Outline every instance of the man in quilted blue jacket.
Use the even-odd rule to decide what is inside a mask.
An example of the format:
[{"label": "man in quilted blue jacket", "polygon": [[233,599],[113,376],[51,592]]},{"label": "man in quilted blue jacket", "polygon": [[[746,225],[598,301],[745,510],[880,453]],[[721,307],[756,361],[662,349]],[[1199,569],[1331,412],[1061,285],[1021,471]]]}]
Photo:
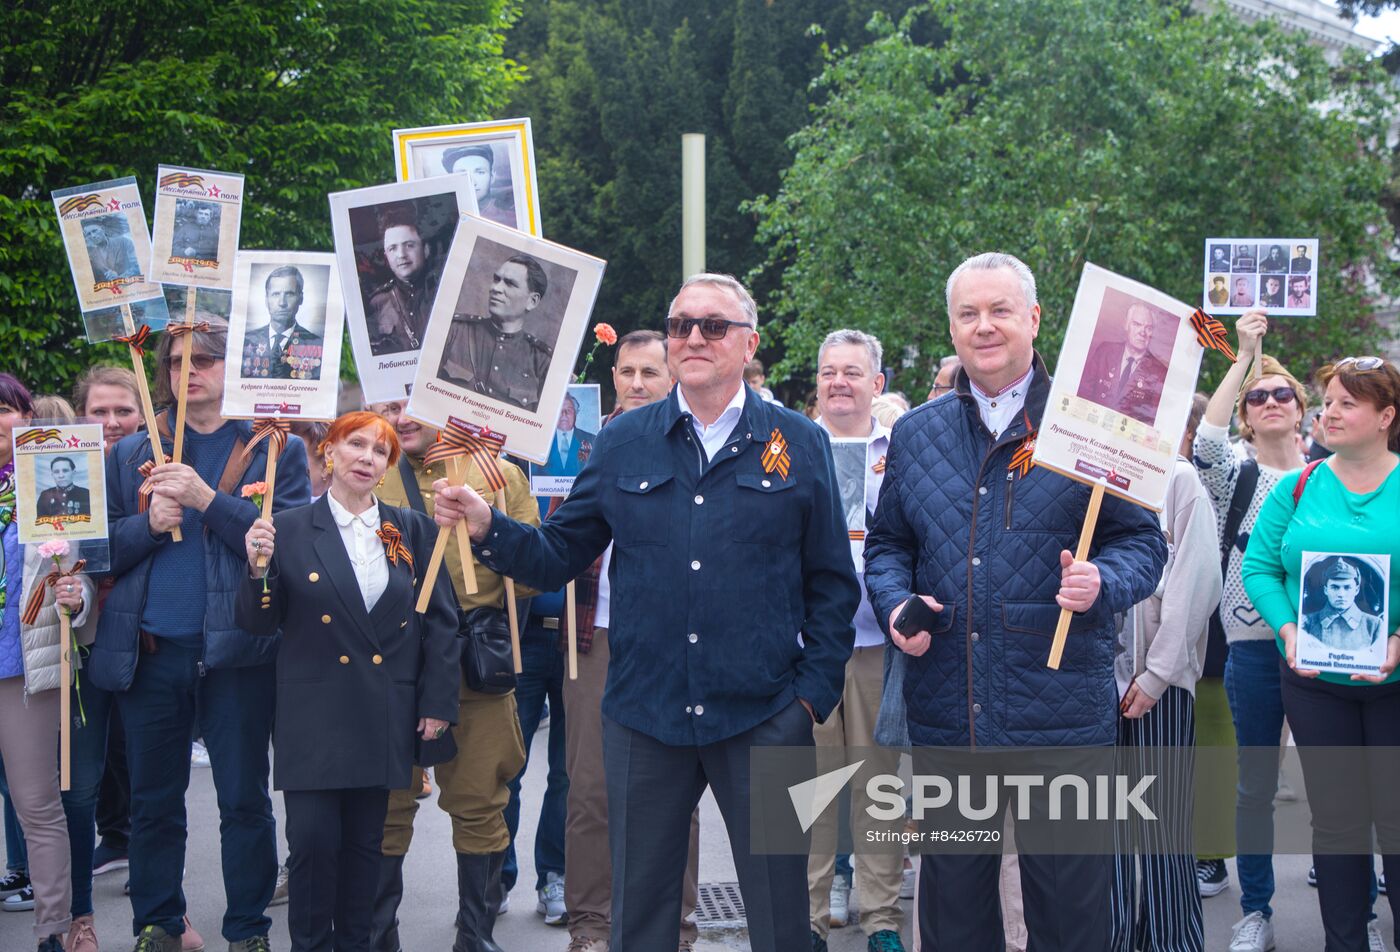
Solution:
[{"label": "man in quilted blue jacket", "polygon": [[[1040,422],[1051,380],[1034,346],[1040,316],[1033,273],[1011,254],[987,253],[965,260],[947,280],[951,338],[964,367],[955,380],[954,398],[927,403],[902,417],[893,428],[882,490],[866,550],[866,585],[876,616],[909,658],[903,685],[912,744],[983,752],[986,748],[1105,747],[1114,744],[1118,698],[1112,670],[1116,615],[1153,593],[1168,551],[1153,513],[1113,497],[1105,497],[1088,562],[1075,561],[1072,554],[1087,511],[1090,487],[1042,468],[1021,466]],[[1036,949],[1076,952],[1108,948],[1112,854],[1099,855],[1021,855],[1027,926]],[[1004,948],[997,892],[998,855],[924,855],[918,897],[919,930],[923,952],[1000,952]],[[920,597],[937,613],[937,624],[906,638],[888,627],[909,598]],[[1060,670],[1046,667],[1051,639],[1061,607],[1075,612]],[[1031,794],[1031,811],[1044,810],[1044,798]],[[1065,854],[1083,852],[1082,844],[1066,843]]]}]

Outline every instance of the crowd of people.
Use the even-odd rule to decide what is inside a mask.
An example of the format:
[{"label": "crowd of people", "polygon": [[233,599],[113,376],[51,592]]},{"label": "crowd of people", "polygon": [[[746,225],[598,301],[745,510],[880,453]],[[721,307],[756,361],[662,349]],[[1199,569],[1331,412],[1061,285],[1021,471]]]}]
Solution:
[{"label": "crowd of people", "polygon": [[[1338,610],[1323,623],[1387,644],[1379,675],[1334,675],[1299,669],[1297,623],[1303,552],[1336,550],[1389,556],[1391,593],[1399,576],[1400,371],[1380,357],[1343,357],[1313,373],[1313,391],[1264,351],[1269,318],[1257,309],[1237,321],[1238,356],[1212,396],[1197,395],[1161,513],[1107,496],[1087,560],[1073,553],[1091,494],[1087,484],[1013,461],[1039,427],[1051,380],[1035,344],[1040,318],[1034,275],[1018,258],[993,252],[965,260],[946,281],[951,349],[920,406],[887,391],[882,343],[861,329],[835,329],[821,344],[807,413],[785,409],[764,386],[757,307],[744,285],[725,275],[697,274],[680,287],[660,331],[636,330],[618,340],[611,376],[617,397],[567,498],[535,499],[521,464],[504,457],[453,484],[446,445],[399,401],[369,405],[271,440],[220,414],[228,339],[218,326],[160,339],[156,402],[170,409],[182,359],[190,364],[182,463],[153,458],[132,373],[112,366],[88,369],[67,400],[0,372],[0,749],[6,817],[5,908],[33,909],[39,952],[97,952],[92,877],[126,868],[136,952],[200,952],[206,945],[187,915],[182,888],[192,741],[207,748],[218,802],[225,909],[219,932],[231,952],[270,952],[268,906],[285,896],[293,950],[401,952],[405,859],[429,769],[451,824],[458,890],[454,952],[501,952],[493,933],[519,874],[514,849],[530,740],[548,712],[547,781],[534,839],[536,913],[568,931],[567,952],[684,952],[697,942],[699,799],[708,787],[725,818],[754,950],[824,952],[833,929],[859,917],[870,952],[1028,949],[1204,951],[1202,901],[1227,889],[1230,857],[1163,848],[1183,833],[1128,827],[1108,850],[898,853],[836,847],[839,808],[856,835],[905,826],[878,820],[863,788],[818,819],[807,855],[754,847],[751,748],[1018,748],[1033,769],[1039,748],[1118,749],[1126,757],[1195,746],[1239,747],[1239,787],[1214,793],[1251,849],[1234,858],[1241,909],[1230,952],[1275,948],[1270,827],[1284,729],[1292,730],[1310,790],[1324,769],[1316,751],[1400,744],[1400,642],[1394,619],[1360,630],[1357,612]],[[10,434],[31,421],[96,420],[104,425],[110,568],[49,576],[35,547],[18,544]],[[1314,873],[1327,950],[1386,949],[1372,907],[1385,885],[1368,852],[1316,849]],[[1399,873],[1391,763],[1380,756],[1357,782],[1371,810],[1312,801],[1315,843],[1379,839],[1384,873]],[[864,520],[844,512],[830,441],[865,441]],[[483,676],[480,657],[511,625],[518,609],[521,670],[511,686]],[[59,792],[59,691],[72,691],[71,789]],[[431,589],[424,591],[438,531],[449,527],[471,538],[472,559],[450,544]],[[1060,610],[1074,613],[1062,667],[1044,664]],[[78,677],[60,684],[61,614],[70,616]],[[271,520],[248,498],[278,453]],[[566,666],[567,587],[577,597],[577,678]],[[285,798],[287,861],[280,864],[271,790]],[[929,620],[917,632],[894,624],[917,598]],[[168,454],[175,416],[163,409],[155,426]],[[1034,797],[1031,824],[1005,826],[1018,839],[1046,815]]]}]

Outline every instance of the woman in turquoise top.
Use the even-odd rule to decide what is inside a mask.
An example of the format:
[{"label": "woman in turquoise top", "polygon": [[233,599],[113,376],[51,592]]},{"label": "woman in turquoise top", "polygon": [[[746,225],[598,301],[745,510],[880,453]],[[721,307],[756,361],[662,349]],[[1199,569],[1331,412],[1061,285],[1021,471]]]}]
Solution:
[{"label": "woman in turquoise top", "polygon": [[[1347,777],[1349,797],[1336,784],[1336,757],[1309,756],[1310,749],[1329,747],[1400,747],[1400,576],[1400,370],[1378,357],[1347,358],[1319,372],[1318,383],[1325,387],[1322,420],[1333,456],[1311,469],[1284,476],[1263,506],[1249,542],[1242,573],[1248,596],[1277,635],[1284,707],[1299,748],[1312,810],[1313,838],[1320,905],[1328,952],[1367,949],[1371,865],[1364,852],[1375,824],[1388,881],[1400,884],[1400,759],[1390,750],[1381,757],[1356,764],[1357,777]],[[1390,596],[1385,659],[1378,675],[1320,673],[1296,668],[1296,643],[1302,555],[1305,551],[1388,555],[1390,559]],[[1388,894],[1400,922],[1400,889]],[[1338,854],[1339,843],[1356,842],[1355,854]],[[1305,474],[1302,493],[1294,492]]]}]

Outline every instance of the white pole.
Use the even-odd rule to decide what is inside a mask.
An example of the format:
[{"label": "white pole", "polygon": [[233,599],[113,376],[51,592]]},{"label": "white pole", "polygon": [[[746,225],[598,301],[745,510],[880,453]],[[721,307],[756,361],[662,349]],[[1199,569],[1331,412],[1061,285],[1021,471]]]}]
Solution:
[{"label": "white pole", "polygon": [[696,133],[682,134],[682,280],[705,270],[705,135]]}]

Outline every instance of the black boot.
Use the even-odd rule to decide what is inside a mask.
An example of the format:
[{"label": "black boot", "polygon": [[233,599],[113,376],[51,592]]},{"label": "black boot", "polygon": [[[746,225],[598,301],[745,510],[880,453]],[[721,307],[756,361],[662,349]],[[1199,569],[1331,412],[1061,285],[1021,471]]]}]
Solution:
[{"label": "black boot", "polygon": [[492,869],[498,877],[504,854],[479,855],[457,853],[459,905],[456,939],[451,952],[503,952],[491,938],[497,910],[490,904]]},{"label": "black boot", "polygon": [[404,856],[383,855],[380,862],[379,875],[372,916],[371,947],[372,952],[401,952],[397,914],[403,891],[403,872]]}]

